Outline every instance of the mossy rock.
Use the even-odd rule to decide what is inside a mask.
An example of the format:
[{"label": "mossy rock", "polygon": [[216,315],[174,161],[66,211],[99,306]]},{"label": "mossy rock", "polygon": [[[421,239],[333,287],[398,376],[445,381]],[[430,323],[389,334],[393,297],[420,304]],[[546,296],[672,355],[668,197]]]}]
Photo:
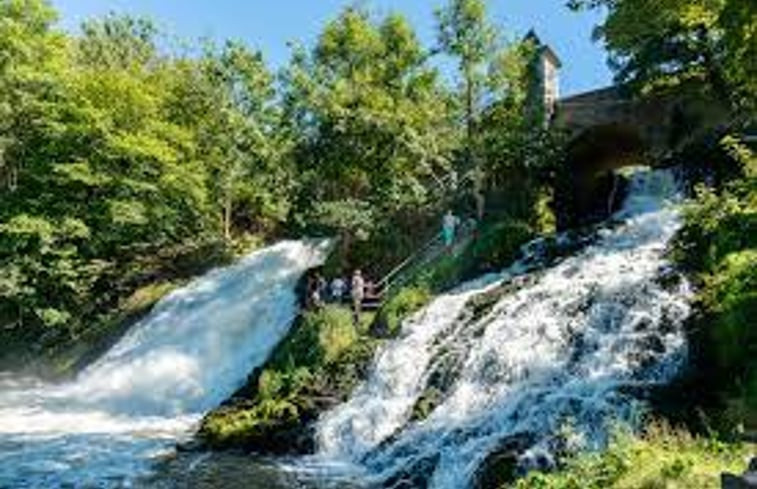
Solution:
[{"label": "mossy rock", "polygon": [[350,311],[335,305],[307,312],[296,320],[287,336],[278,346],[267,363],[249,376],[247,384],[221,407],[212,411],[203,419],[198,436],[207,446],[214,449],[238,448],[263,454],[292,455],[312,453],[315,449],[314,426],[320,413],[344,401],[360,380],[364,378],[376,345],[376,340],[360,335],[353,323]]}]

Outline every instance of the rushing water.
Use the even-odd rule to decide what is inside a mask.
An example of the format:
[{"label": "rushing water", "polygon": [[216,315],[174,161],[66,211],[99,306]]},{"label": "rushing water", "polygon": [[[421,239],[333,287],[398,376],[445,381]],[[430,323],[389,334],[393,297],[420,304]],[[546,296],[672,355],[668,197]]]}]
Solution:
[{"label": "rushing water", "polygon": [[328,245],[324,242],[284,242],[250,255],[231,267],[216,270],[163,299],[148,317],[137,325],[104,356],[81,373],[74,381],[60,385],[47,385],[31,380],[0,376],[0,488],[115,487],[138,487],[135,478],[148,472],[155,460],[172,451],[175,443],[189,437],[202,414],[217,405],[238,388],[252,369],[262,363],[287,330],[296,313],[297,301],[294,289],[301,274],[324,260]]},{"label": "rushing water", "polygon": [[[619,420],[634,423],[640,408],[631,393],[645,386],[668,382],[686,358],[686,345],[681,323],[689,313],[690,290],[685,280],[662,280],[670,271],[663,252],[680,224],[675,207],[676,187],[671,171],[640,171],[633,176],[628,199],[609,225],[598,230],[594,239],[572,256],[536,267],[544,248],[537,243],[527,248],[526,257],[498,276],[486,277],[443,296],[405,323],[400,337],[385,346],[377,356],[370,376],[353,394],[350,400],[324,415],[318,425],[319,456],[309,462],[327,473],[334,467],[348,467],[366,481],[381,484],[425,471],[430,487],[445,489],[472,487],[478,469],[489,453],[516,442],[521,468],[550,465],[555,454],[569,446],[590,448],[603,444],[611,422]],[[472,316],[467,305],[473,298],[503,290],[502,283],[511,285],[480,318]],[[424,419],[412,418],[413,407],[430,385],[443,393]]]},{"label": "rushing water", "polygon": [[68,384],[54,385],[0,375],[0,488],[116,487],[203,488],[249,487],[253,488],[332,487],[415,487],[411,478],[438,489],[460,489],[473,486],[476,473],[488,454],[510,448],[521,468],[549,465],[565,449],[599,446],[605,441],[609,423],[619,420],[634,423],[642,406],[633,395],[646,386],[668,382],[687,358],[682,322],[689,313],[690,292],[686,281],[672,274],[663,252],[678,227],[676,184],[670,171],[643,171],[635,174],[623,209],[585,240],[563,236],[526,245],[523,259],[501,273],[482,277],[441,296],[403,324],[402,334],[379,350],[370,374],[346,402],[322,416],[317,427],[319,454],[301,460],[258,460],[231,454],[173,454],[173,446],[191,435],[201,415],[225,399],[268,354],[285,333],[296,311],[295,283],[304,270],[323,261],[327,244],[286,242],[251,255],[234,266],[211,273],[167,297],[104,356]]}]

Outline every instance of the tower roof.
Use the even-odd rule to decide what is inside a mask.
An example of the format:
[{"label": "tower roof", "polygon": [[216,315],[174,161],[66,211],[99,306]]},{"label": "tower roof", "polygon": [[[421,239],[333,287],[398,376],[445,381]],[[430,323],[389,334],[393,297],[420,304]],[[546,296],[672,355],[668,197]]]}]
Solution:
[{"label": "tower roof", "polygon": [[523,39],[524,43],[525,42],[529,41],[534,43],[538,50],[539,54],[543,55],[547,57],[551,60],[553,64],[559,68],[562,67],[562,63],[559,57],[552,48],[548,44],[544,44],[536,33],[534,29],[530,29]]}]

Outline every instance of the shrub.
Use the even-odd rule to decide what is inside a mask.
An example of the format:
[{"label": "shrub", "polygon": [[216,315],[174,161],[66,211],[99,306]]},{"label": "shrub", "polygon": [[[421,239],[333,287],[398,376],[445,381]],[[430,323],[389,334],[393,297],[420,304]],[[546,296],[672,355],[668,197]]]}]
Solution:
[{"label": "shrub", "polygon": [[653,423],[642,436],[636,437],[626,430],[616,430],[605,452],[598,453],[586,453],[567,460],[561,469],[551,474],[532,473],[515,484],[518,489],[591,489],[636,488],[687,489],[691,488],[704,489],[720,487],[720,474],[725,471],[740,473],[746,468],[746,458],[749,453],[749,447],[737,444],[731,445],[708,439],[692,437],[688,432],[672,429],[665,424]]},{"label": "shrub", "polygon": [[431,299],[431,293],[427,287],[419,286],[410,286],[403,288],[386,302],[379,312],[376,322],[376,328],[383,333],[393,336],[399,332],[402,321],[408,316],[424,307]]},{"label": "shrub", "polygon": [[318,330],[318,346],[322,353],[324,363],[330,363],[335,361],[357,341],[358,335],[354,325],[351,313],[347,308],[332,306],[327,306],[322,309],[305,315],[304,327],[312,327]]},{"label": "shrub", "polygon": [[718,428],[728,431],[745,424],[751,429],[757,428],[757,331],[754,327],[754,319],[757,315],[757,175],[750,161],[744,164],[744,174],[719,191],[700,187],[693,202],[688,206],[684,214],[684,226],[677,236],[673,252],[674,259],[692,274],[699,286],[699,302],[701,313],[692,328],[695,351],[699,352],[699,372],[727,408],[723,418],[719,412],[710,413],[726,423]]}]

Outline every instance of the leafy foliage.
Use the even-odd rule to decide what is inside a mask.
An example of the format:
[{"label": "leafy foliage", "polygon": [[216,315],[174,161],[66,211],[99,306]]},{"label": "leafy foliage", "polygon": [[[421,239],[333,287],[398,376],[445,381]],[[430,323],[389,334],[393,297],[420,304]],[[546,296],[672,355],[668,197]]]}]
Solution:
[{"label": "leafy foliage", "polygon": [[287,214],[288,173],[280,157],[281,142],[274,136],[279,113],[272,108],[273,80],[259,54],[232,42],[197,59],[161,55],[157,30],[149,20],[114,15],[84,23],[81,36],[70,37],[54,29],[55,13],[45,0],[0,1],[0,193],[0,267],[4,277],[0,300],[0,319],[4,335],[23,336],[45,347],[74,339],[143,283],[154,279],[155,268],[142,266],[145,254],[170,255],[159,250],[189,250],[223,238],[230,239],[233,231],[281,223]]},{"label": "leafy foliage", "polygon": [[402,321],[415,312],[421,309],[429,303],[431,299],[431,293],[426,287],[418,286],[411,286],[407,287],[403,287],[384,304],[378,314],[374,325],[375,329],[381,330],[382,333],[394,336],[399,332]]},{"label": "leafy foliage", "polygon": [[672,0],[655,1],[641,0],[571,0],[567,3],[574,8],[608,8],[609,14],[604,22],[596,31],[595,36],[604,40],[611,55],[611,64],[616,68],[619,81],[630,81],[650,88],[675,85],[687,80],[703,80],[720,99],[744,110],[754,110],[757,91],[756,79],[757,68],[757,8],[751,0],[700,0],[696,1]]},{"label": "leafy foliage", "polygon": [[733,180],[720,192],[703,187],[699,187],[696,201],[687,208],[685,226],[679,234],[674,254],[677,261],[694,273],[700,284],[699,299],[704,316],[698,323],[706,371],[721,398],[734,409],[728,416],[726,429],[737,427],[753,429],[757,426],[757,340],[752,318],[757,317],[757,206],[757,157],[747,148],[728,136],[723,142],[726,151],[741,164],[742,177]]},{"label": "leafy foliage", "polygon": [[649,426],[643,436],[637,437],[621,429],[617,430],[606,451],[581,455],[568,461],[561,470],[552,474],[533,473],[518,482],[514,487],[526,489],[599,489],[622,488],[691,488],[714,489],[720,487],[720,473],[727,471],[734,473],[742,473],[746,467],[745,459],[749,452],[749,447],[738,445],[729,445],[714,440],[694,438],[686,432],[678,431],[658,422]]}]

